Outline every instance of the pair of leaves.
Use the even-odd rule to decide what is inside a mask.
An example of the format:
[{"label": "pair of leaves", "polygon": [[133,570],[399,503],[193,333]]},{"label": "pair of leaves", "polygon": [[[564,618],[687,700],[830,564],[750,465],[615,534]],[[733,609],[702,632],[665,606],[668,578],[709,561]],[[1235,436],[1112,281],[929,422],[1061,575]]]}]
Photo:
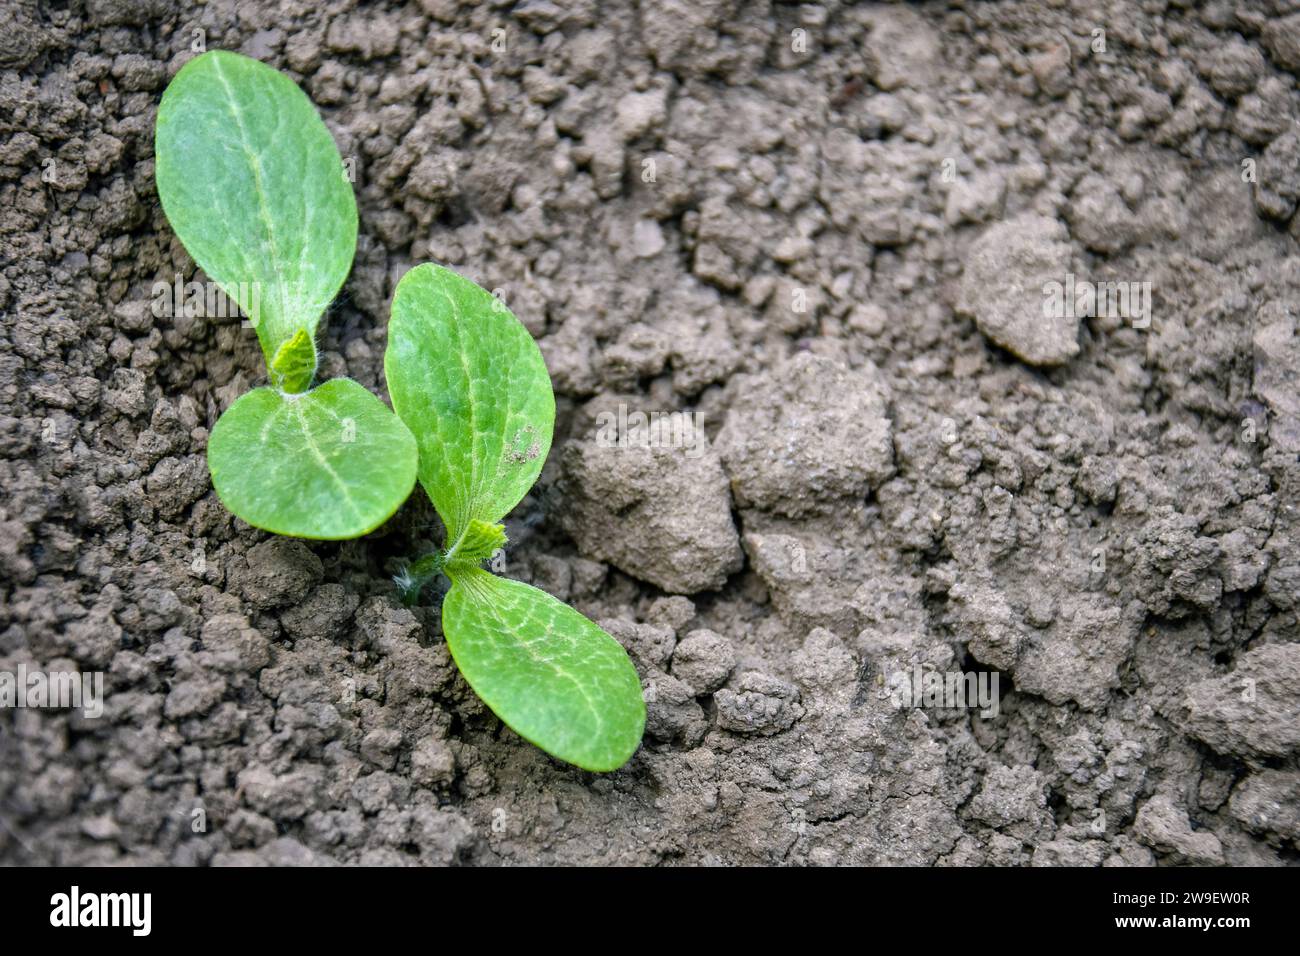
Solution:
[{"label": "pair of leaves", "polygon": [[444,268],[426,264],[409,271],[399,283],[394,300],[384,367],[394,408],[414,433],[419,449],[419,479],[446,525],[449,544],[442,569],[453,581],[442,607],[443,628],[454,660],[475,692],[511,729],[553,755],[589,770],[606,771],[622,766],[639,745],[646,718],[638,675],[622,647],[589,619],[546,593],[522,583],[495,577],[476,565],[505,540],[498,525],[536,482],[551,446],[555,415],[554,397],[541,352],[527,331],[500,301],[475,284]]},{"label": "pair of leaves", "polygon": [[210,437],[208,455],[214,487],[225,506],[248,523],[276,533],[316,539],[349,539],[368,533],[390,518],[414,487],[417,457],[414,438],[393,412],[360,384],[345,378],[310,389],[317,365],[314,338],[322,316],[349,273],[356,247],[358,211],[336,144],[309,99],[288,77],[250,58],[224,51],[210,51],[187,63],[170,83],[159,107],[155,139],[157,189],[169,222],[196,263],[241,307],[256,329],[273,385],[243,395],[220,417]]}]

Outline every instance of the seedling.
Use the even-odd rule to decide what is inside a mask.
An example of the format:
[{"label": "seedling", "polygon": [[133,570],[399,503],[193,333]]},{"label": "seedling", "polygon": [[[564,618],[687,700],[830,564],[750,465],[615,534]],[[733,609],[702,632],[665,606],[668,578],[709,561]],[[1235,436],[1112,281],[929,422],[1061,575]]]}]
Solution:
[{"label": "seedling", "polygon": [[384,366],[394,409],[414,434],[419,450],[418,477],[446,527],[445,549],[413,562],[397,579],[408,603],[439,572],[453,582],[442,606],[442,625],[453,659],[477,695],[513,730],[551,755],[588,770],[607,771],[620,767],[638,747],[645,724],[645,706],[637,674],[622,646],[585,616],[537,588],[490,574],[480,566],[507,542],[502,520],[537,481],[551,445],[556,407],[549,377],[537,343],[501,301],[476,284],[444,268],[428,264],[414,268],[397,284]]},{"label": "seedling", "polygon": [[357,244],[356,204],[338,149],[312,103],[288,77],[248,57],[215,49],[188,62],[170,83],[159,106],[155,142],[157,187],[166,217],[193,260],[243,309],[257,332],[271,383],[239,397],[215,424],[208,443],[208,461],[215,491],[229,510],[253,526],[284,535],[320,539],[351,539],[372,531],[392,516],[414,487],[417,459],[415,439],[392,411],[360,384],[344,377],[313,387],[317,369],[316,332],[323,314],[349,273]]},{"label": "seedling", "polygon": [[453,582],[442,607],[443,628],[453,657],[471,687],[507,725],[549,754],[591,771],[622,767],[639,745],[646,717],[638,676],[622,646],[590,620],[543,591],[484,571],[482,564],[507,542],[502,521],[535,483],[551,447],[556,404],[538,345],[508,309],[484,289],[444,268],[424,264],[406,273],[396,290],[384,364],[395,414],[358,383],[340,378],[317,385],[316,328],[351,267],[357,232],[357,207],[337,149],[311,102],[289,78],[249,58],[214,50],[187,63],[170,84],[160,105],[156,135],[156,179],[165,214],[196,263],[244,310],[257,330],[271,383],[241,396],[219,419],[209,439],[208,457],[215,490],[228,509],[255,527],[286,535],[324,539],[360,537],[386,521],[408,496],[418,477],[446,526],[445,548],[412,563],[397,580],[408,604],[440,572]]}]

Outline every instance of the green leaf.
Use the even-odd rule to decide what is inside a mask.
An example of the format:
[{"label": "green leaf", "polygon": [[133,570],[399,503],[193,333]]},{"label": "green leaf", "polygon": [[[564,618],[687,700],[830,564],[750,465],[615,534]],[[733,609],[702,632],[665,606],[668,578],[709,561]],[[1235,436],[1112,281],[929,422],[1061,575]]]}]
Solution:
[{"label": "green leaf", "polygon": [[527,331],[500,301],[474,283],[442,267],[426,263],[407,272],[395,292],[384,366],[394,409],[412,431],[419,446],[419,478],[446,525],[449,544],[454,548],[474,519],[490,525],[500,521],[535,483],[550,449],[556,406],[541,352]]},{"label": "green leaf", "polygon": [[507,543],[507,536],[503,524],[490,524],[472,519],[465,534],[460,540],[454,552],[445,556],[445,563],[449,573],[475,566],[488,559]]},{"label": "green leaf", "polygon": [[575,610],[536,588],[492,575],[478,568],[456,573],[442,609],[443,628],[453,658],[470,686],[498,717],[522,737],[552,755],[587,770],[602,772],[620,768],[638,748],[644,728],[646,711],[638,676],[624,648],[612,637]]},{"label": "green leaf", "polygon": [[300,393],[309,388],[317,367],[317,355],[312,337],[306,330],[301,329],[279,347],[270,365],[270,375],[273,385],[288,393]]},{"label": "green leaf", "polygon": [[208,441],[208,460],[215,490],[226,507],[249,524],[278,534],[317,539],[349,539],[365,534],[387,521],[408,496],[415,483],[417,456],[415,441],[406,427],[379,399],[352,379],[334,379],[308,392],[295,395],[264,386],[242,395],[218,420]]},{"label": "green leaf", "polygon": [[357,219],[355,200],[338,149],[312,103],[290,78],[267,66],[232,52],[213,50],[188,62],[170,83],[159,106],[155,139],[157,189],[169,222],[193,259],[241,308],[255,325],[268,366],[280,345],[301,328],[314,336],[321,315],[336,295],[350,269],[356,247]]}]

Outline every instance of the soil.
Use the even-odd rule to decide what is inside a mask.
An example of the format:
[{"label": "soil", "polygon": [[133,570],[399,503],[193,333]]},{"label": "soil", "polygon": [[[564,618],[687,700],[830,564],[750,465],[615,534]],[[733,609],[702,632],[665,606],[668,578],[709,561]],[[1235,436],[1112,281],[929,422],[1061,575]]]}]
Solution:
[{"label": "soil", "polygon": [[[1300,840],[1300,554],[1295,494],[1300,484],[1300,246],[1300,7],[1285,0],[804,5],[696,0],[455,3],[6,0],[0,21],[0,668],[104,673],[104,716],[31,708],[0,711],[0,860],[13,863],[722,864],[1287,865]],[[644,746],[622,771],[596,776],[556,762],[505,729],[461,681],[440,637],[437,592],[412,611],[397,602],[391,574],[440,542],[437,517],[419,494],[381,532],[347,544],[276,539],[234,520],[211,490],[204,445],[218,414],[265,375],[255,336],[236,319],[155,317],[152,288],[194,268],[164,220],[153,185],[152,123],[163,87],[200,42],[254,56],[292,75],[315,100],[355,172],[362,232],[353,273],[324,327],[324,375],[348,375],[380,393],[388,302],[398,277],[420,261],[440,261],[499,292],[542,345],[560,404],[555,447],[539,485],[510,518],[503,572],[565,598],[625,642],[644,676],[650,716]],[[919,670],[998,679],[997,707],[935,706],[905,692]],[[1133,282],[1131,307],[1043,316],[1045,285]],[[609,443],[597,428],[623,413],[682,412],[674,441]]]}]

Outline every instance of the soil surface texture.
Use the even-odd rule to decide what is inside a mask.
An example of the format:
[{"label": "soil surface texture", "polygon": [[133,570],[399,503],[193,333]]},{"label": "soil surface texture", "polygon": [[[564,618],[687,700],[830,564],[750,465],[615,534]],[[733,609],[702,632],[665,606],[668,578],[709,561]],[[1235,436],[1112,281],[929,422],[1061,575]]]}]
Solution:
[{"label": "soil surface texture", "polygon": [[[1300,5],[1286,0],[1063,0],[863,5],[712,0],[359,3],[352,0],[4,0],[0,33],[0,671],[102,673],[104,710],[0,709],[0,862],[46,864],[538,864],[1283,865],[1296,862],[1300,827],[1300,336]],[[201,47],[238,50],[289,73],[317,104],[355,175],[361,234],[352,276],[322,326],[322,378],[349,375],[380,395],[389,299],[411,266],[436,260],[497,291],[540,343],[558,395],[556,444],[539,483],[509,519],[503,573],[546,589],[604,625],[633,655],[649,700],[645,744],[621,771],[597,776],[557,762],[504,728],[462,681],[441,638],[436,587],[412,610],[398,601],[391,575],[441,543],[441,525],[422,492],[367,539],[329,544],[272,537],[233,518],[212,491],[204,447],[219,413],[266,376],[255,334],[236,318],[155,315],[155,283],[194,279],[194,266],[168,226],[154,188],[153,120],[168,79]],[[637,421],[652,412],[681,413],[654,437]],[[612,419],[625,442],[600,439]]]}]

